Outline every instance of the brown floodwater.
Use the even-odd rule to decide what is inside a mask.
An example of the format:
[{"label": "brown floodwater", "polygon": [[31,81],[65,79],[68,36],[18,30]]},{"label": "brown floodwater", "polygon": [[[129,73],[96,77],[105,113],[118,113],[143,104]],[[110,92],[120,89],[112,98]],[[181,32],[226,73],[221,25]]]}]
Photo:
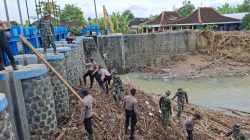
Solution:
[{"label": "brown floodwater", "polygon": [[172,81],[170,80],[166,81],[154,78],[154,77],[148,74],[140,73],[130,73],[121,77],[124,83],[129,83],[129,79],[132,84],[147,93],[156,94],[164,94],[168,89],[172,92],[171,96],[172,98],[179,87],[183,88],[188,94],[189,99],[191,103],[202,106],[208,108],[217,110],[221,110],[220,107],[225,108],[233,109],[250,112],[250,76],[247,76],[239,78],[230,78],[210,79],[188,80],[180,80]]}]

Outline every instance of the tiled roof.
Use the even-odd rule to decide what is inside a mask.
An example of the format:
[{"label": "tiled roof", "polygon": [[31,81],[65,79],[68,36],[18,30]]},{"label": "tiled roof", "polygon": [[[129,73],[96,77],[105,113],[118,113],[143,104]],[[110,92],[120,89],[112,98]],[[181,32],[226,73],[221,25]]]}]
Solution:
[{"label": "tiled roof", "polygon": [[148,21],[148,18],[133,18],[130,22],[130,26],[135,26],[139,25],[144,22]]},{"label": "tiled roof", "polygon": [[164,11],[154,20],[147,23],[150,25],[160,25],[158,24],[163,25],[165,25],[175,21],[179,19],[181,19],[181,18],[176,12],[170,11]]},{"label": "tiled roof", "polygon": [[211,23],[226,22],[230,22],[241,21],[238,19],[232,18],[224,16],[218,13],[213,9],[209,7],[201,7],[203,8],[199,8],[193,12],[187,17],[176,21],[172,22],[172,24],[194,24]]}]

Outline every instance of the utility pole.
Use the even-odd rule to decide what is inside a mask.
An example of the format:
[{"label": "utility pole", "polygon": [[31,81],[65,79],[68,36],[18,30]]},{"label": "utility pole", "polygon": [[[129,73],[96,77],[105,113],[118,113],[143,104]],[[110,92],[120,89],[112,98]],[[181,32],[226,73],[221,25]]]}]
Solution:
[{"label": "utility pole", "polygon": [[35,4],[36,8],[37,19],[39,19],[38,10],[38,8],[37,1],[35,0]]},{"label": "utility pole", "polygon": [[28,23],[30,26],[30,20],[29,11],[28,7],[27,0],[25,0],[26,4],[26,8],[28,17]]},{"label": "utility pole", "polygon": [[23,26],[22,14],[21,11],[20,4],[19,0],[17,0],[18,7],[20,19],[21,29]]},{"label": "utility pole", "polygon": [[8,10],[7,4],[6,0],[4,0],[5,11],[6,15],[7,21],[10,22]]},{"label": "utility pole", "polygon": [[95,10],[96,19],[97,23],[96,21],[98,27],[98,19],[96,6],[96,0],[94,0],[94,4]]}]

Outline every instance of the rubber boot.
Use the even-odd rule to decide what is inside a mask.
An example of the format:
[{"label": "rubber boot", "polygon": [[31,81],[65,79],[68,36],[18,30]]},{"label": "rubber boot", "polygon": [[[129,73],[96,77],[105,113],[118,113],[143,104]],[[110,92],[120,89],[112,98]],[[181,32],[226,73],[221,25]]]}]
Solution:
[{"label": "rubber boot", "polygon": [[2,64],[0,64],[0,71],[5,70],[4,65]]},{"label": "rubber boot", "polygon": [[128,135],[128,128],[125,128],[125,135]]},{"label": "rubber boot", "polygon": [[18,68],[16,64],[14,63],[12,64],[13,70],[18,70]]},{"label": "rubber boot", "polygon": [[88,136],[88,140],[94,140],[94,135],[93,134],[89,134]]}]

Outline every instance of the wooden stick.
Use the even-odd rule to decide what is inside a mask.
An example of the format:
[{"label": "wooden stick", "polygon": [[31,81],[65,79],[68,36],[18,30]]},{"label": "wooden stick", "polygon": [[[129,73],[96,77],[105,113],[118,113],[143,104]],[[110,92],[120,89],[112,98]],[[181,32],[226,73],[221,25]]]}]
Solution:
[{"label": "wooden stick", "polygon": [[63,128],[61,133],[60,134],[56,139],[57,140],[59,140],[64,136],[65,132],[65,130],[67,129]]},{"label": "wooden stick", "polygon": [[[50,70],[57,76],[70,91],[81,101],[82,101],[82,99],[77,93],[68,83],[53,66],[46,60],[44,58],[35,48],[31,45],[23,35],[19,35],[19,37],[26,46],[33,51],[36,56],[46,65],[47,65]],[[99,118],[94,112],[94,116],[99,120],[101,120],[100,116]]]}]

